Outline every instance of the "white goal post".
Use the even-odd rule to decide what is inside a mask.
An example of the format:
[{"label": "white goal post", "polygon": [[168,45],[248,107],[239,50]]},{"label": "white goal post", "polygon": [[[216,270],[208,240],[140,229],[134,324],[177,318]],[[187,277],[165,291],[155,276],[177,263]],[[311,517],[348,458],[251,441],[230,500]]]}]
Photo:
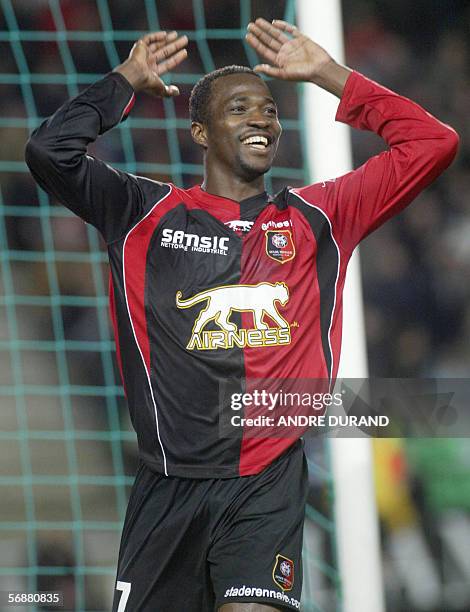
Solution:
[{"label": "white goal post", "polygon": [[[336,529],[339,566],[342,588],[343,612],[384,612],[384,601],[377,515],[373,479],[372,446],[369,438],[330,439],[334,488]],[[352,161],[349,128],[334,121],[338,102],[336,98],[314,86],[304,85],[303,97],[307,154],[311,178],[313,182],[339,176],[352,169]],[[338,376],[342,378],[367,378],[367,365],[363,319],[359,255],[357,250],[350,261],[344,293],[344,314],[342,352]],[[321,45],[339,62],[344,62],[341,0],[297,0],[298,25],[303,32]]]}]

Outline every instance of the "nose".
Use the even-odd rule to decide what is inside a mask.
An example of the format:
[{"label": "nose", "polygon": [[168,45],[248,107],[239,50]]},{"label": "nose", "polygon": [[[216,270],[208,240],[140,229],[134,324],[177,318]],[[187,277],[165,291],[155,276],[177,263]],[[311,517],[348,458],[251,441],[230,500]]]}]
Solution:
[{"label": "nose", "polygon": [[260,112],[253,112],[248,118],[247,124],[252,127],[264,128],[270,125],[270,118]]}]

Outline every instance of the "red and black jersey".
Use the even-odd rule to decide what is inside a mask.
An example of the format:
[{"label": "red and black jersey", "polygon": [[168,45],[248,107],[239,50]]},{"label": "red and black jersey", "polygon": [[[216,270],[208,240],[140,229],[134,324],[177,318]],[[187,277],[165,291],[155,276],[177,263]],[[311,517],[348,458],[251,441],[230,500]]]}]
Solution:
[{"label": "red and black jersey", "polygon": [[372,130],[384,138],[390,148],[356,170],[334,180],[295,189],[286,188],[273,199],[264,193],[240,202],[207,193],[198,186],[186,189],[119,171],[86,153],[88,144],[127,117],[135,95],[129,83],[119,73],[111,73],[68,102],[33,132],[26,149],[26,160],[37,183],[102,233],[108,247],[111,275],[110,301],[123,380],[142,459],[152,468],[169,475],[196,478],[237,476],[258,473],[294,442],[294,437],[263,438],[245,436],[242,427],[237,437],[219,436],[219,395],[222,380],[336,378],[341,344],[342,294],[348,260],[361,239],[402,209],[449,165],[456,152],[458,139],[455,132],[412,102],[356,73],[351,73],[338,109],[337,119],[357,128]]}]

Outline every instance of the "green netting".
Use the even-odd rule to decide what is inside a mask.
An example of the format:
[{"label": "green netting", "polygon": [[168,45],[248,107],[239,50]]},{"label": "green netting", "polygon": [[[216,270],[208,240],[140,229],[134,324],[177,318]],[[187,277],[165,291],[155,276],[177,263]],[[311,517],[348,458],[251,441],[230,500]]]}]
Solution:
[{"label": "green netting", "polygon": [[[255,17],[294,19],[294,1],[273,2],[252,0],[184,2],[183,16],[180,2],[141,0],[130,3],[119,0],[45,1],[1,0],[0,63],[0,94],[5,105],[0,120],[0,375],[0,589],[64,591],[67,610],[109,610],[121,528],[136,462],[135,435],[131,429],[115,363],[114,346],[108,320],[106,254],[97,232],[77,219],[33,184],[23,160],[23,149],[28,133],[66,98],[75,95],[125,58],[134,40],[148,30],[176,28],[190,38],[190,60],[166,79],[180,86],[183,100],[156,101],[139,97],[131,118],[100,140],[93,152],[122,169],[187,186],[200,180],[203,168],[189,143],[186,103],[190,88],[203,73],[233,61],[254,65],[257,57],[244,41],[246,23]],[[306,520],[304,611],[339,610],[329,461],[326,449],[320,441],[311,452],[312,494]],[[282,152],[268,179],[268,190],[275,191],[285,185],[306,184],[308,177],[304,158],[300,87],[271,82],[279,103],[284,131]],[[148,141],[160,144],[149,151]]]}]

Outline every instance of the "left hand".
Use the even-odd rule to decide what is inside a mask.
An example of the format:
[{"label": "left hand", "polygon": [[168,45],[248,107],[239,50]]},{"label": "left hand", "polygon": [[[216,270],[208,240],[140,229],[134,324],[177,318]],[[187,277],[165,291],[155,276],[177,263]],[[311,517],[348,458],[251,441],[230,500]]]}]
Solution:
[{"label": "left hand", "polygon": [[[270,23],[264,19],[260,18],[248,25],[247,42],[263,57],[271,63],[255,65],[254,70],[275,78],[294,81],[315,81],[323,73],[330,63],[335,63],[329,54],[319,45],[298,30],[296,26],[281,20],[274,20]],[[286,34],[291,34],[291,38]]]},{"label": "left hand", "polygon": [[177,32],[156,31],[146,35],[134,43],[127,60],[113,70],[122,74],[129,82],[135,91],[144,91],[154,96],[161,97],[170,97],[179,95],[179,89],[173,85],[165,85],[160,76],[179,65],[187,56],[186,48],[188,41],[187,36],[178,36]]}]

